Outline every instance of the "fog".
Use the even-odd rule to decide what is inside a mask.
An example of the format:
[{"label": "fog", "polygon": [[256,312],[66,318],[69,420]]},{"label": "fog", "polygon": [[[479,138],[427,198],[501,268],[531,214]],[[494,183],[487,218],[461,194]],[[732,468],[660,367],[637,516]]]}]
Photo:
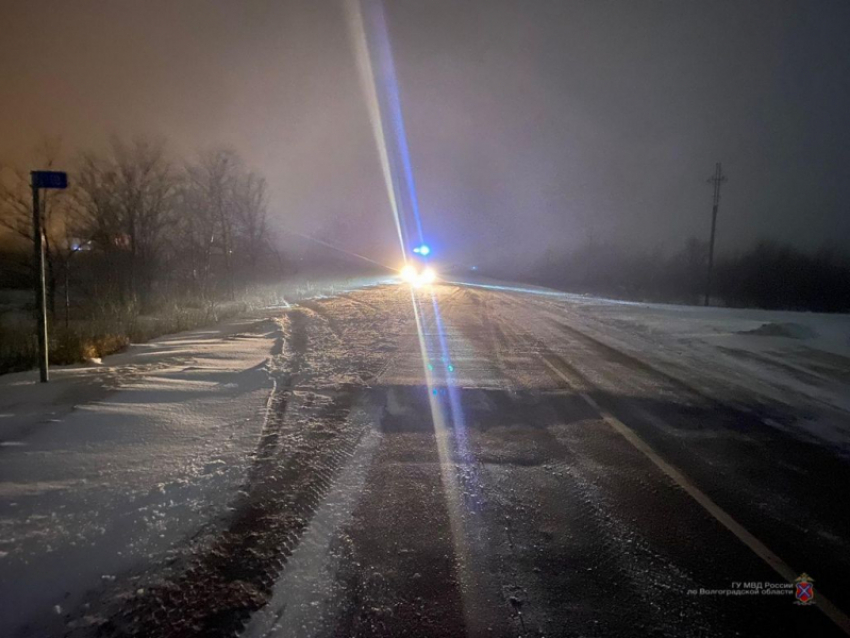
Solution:
[{"label": "fog", "polygon": [[[850,244],[849,198],[850,130],[845,111],[850,95],[850,4],[835,2],[567,2],[563,0],[395,0],[386,3],[386,14],[424,229],[428,240],[444,258],[472,263],[531,264],[547,250],[578,246],[592,237],[643,247],[679,248],[689,236],[708,237],[712,191],[706,180],[719,160],[730,180],[722,189],[717,250],[740,249],[765,236],[805,248]],[[271,218],[278,227],[321,236],[388,263],[398,259],[398,242],[341,0],[218,2],[75,2],[4,2],[0,14],[5,27],[0,50],[0,160],[26,165],[43,136],[61,136],[70,159],[78,149],[105,148],[110,134],[162,136],[182,156],[213,146],[231,146],[269,180]]]}]

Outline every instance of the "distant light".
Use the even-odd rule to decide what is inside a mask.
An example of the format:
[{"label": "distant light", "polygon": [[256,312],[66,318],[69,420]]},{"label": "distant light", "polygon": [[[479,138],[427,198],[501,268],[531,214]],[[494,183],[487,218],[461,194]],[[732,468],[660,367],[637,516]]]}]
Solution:
[{"label": "distant light", "polygon": [[401,271],[401,276],[403,280],[412,283],[416,281],[418,274],[415,267],[409,264],[403,267]]},{"label": "distant light", "polygon": [[399,272],[402,280],[416,287],[426,284],[430,284],[436,282],[436,273],[432,268],[427,267],[420,271],[415,264],[409,263],[402,268]]},{"label": "distant light", "polygon": [[454,367],[453,365],[449,365],[448,368],[449,372],[453,372],[454,371]]},{"label": "distant light", "polygon": [[423,256],[427,256],[431,251],[430,247],[424,244],[414,248],[413,251],[414,253],[419,254]]}]

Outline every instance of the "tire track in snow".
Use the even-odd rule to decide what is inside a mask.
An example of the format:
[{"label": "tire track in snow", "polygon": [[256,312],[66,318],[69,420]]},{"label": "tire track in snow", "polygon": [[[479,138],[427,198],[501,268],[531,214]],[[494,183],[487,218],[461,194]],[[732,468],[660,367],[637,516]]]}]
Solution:
[{"label": "tire track in snow", "polygon": [[308,346],[308,315],[299,310],[290,313],[288,343],[292,350],[273,373],[276,384],[268,420],[261,436],[247,482],[233,507],[234,513],[228,527],[191,557],[184,569],[160,584],[140,592],[98,630],[98,636],[191,637],[231,636],[243,629],[248,619],[271,598],[275,581],[286,565],[324,495],[331,487],[338,472],[352,454],[365,430],[364,426],[352,426],[347,417],[358,395],[358,387],[348,385],[331,390],[323,388],[321,394],[293,386],[293,381],[300,376]]}]

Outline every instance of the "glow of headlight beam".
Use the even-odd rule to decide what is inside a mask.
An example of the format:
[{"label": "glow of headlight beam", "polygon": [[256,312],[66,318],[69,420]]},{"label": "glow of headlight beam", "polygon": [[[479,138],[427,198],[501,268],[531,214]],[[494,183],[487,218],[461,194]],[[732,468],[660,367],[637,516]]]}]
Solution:
[{"label": "glow of headlight beam", "polygon": [[436,272],[431,268],[425,268],[422,272],[420,276],[420,280],[422,284],[431,284],[435,282],[437,277]]},{"label": "glow of headlight beam", "polygon": [[[400,103],[399,91],[388,33],[381,0],[347,0],[346,5],[351,33],[363,90],[365,94],[375,141],[379,154],[384,180],[398,233],[403,257],[407,262],[407,226],[402,206],[405,191],[420,243],[423,237],[417,192]],[[397,175],[394,169],[400,165],[402,175]],[[401,178],[406,188],[404,192],[401,187]]]}]

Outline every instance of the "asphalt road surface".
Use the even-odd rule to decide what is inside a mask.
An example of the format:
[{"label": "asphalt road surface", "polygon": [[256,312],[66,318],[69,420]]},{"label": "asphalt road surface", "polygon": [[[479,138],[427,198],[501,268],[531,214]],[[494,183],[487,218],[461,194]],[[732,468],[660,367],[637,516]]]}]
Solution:
[{"label": "asphalt road surface", "polygon": [[[97,636],[176,636],[739,636],[846,635],[850,528],[849,465],[826,448],[764,423],[771,406],[742,399],[733,382],[697,384],[609,343],[566,299],[504,290],[443,284],[414,291],[406,286],[385,286],[302,304],[279,316],[285,336],[274,357],[276,388],[248,481],[221,530],[193,549],[189,558],[162,568],[160,584],[112,607]],[[815,578],[815,604],[797,605],[793,580],[804,572]]]}]

